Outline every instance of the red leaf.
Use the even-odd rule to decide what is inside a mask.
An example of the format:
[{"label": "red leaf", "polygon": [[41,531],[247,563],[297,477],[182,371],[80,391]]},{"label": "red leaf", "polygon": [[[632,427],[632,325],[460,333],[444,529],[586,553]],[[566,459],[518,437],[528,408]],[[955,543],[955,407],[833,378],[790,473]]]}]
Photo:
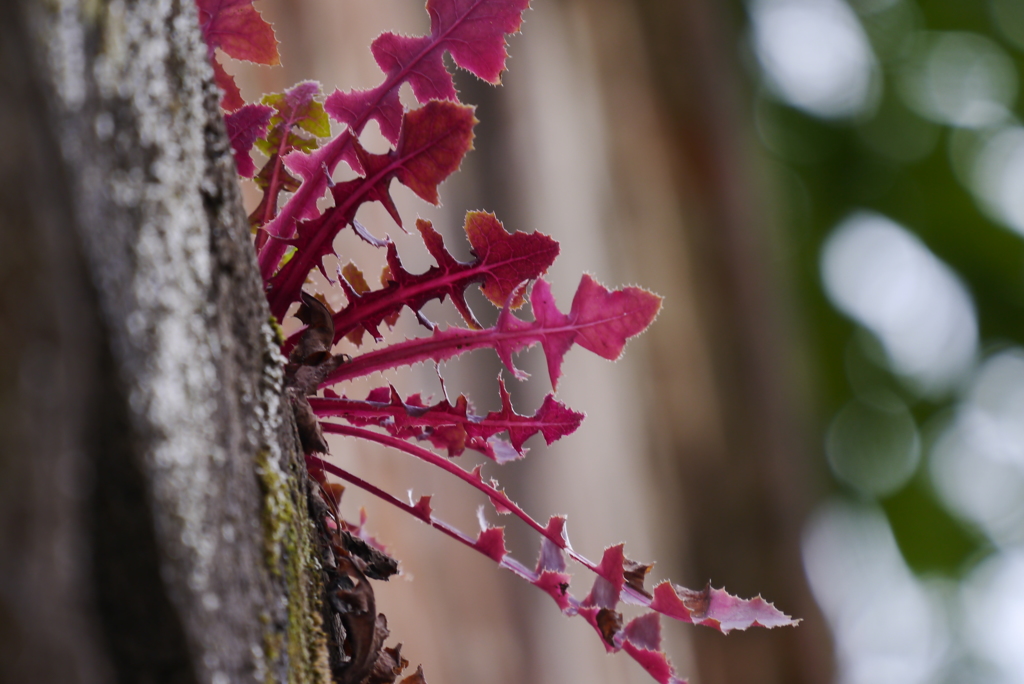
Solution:
[{"label": "red leaf", "polygon": [[472,148],[473,128],[478,121],[474,115],[475,108],[437,101],[433,101],[420,108],[408,112],[403,120],[400,139],[393,155],[389,154],[389,166],[399,159],[403,162],[394,170],[398,180],[423,199],[435,205],[439,204],[437,186],[460,166],[463,156]]},{"label": "red leaf", "polygon": [[571,576],[566,573],[546,570],[540,572],[536,580],[530,582],[547,593],[552,597],[563,612],[569,610],[571,604],[571,596],[568,592]]},{"label": "red leaf", "polygon": [[[298,188],[279,213],[266,226],[267,232],[273,237],[284,238],[296,232],[296,221],[304,219],[315,219],[321,215],[317,205],[318,200],[323,197],[328,187],[333,184],[332,176],[341,161],[346,161],[356,173],[361,174],[365,172],[358,160],[352,145],[353,138],[350,132],[346,131],[310,154],[295,150],[283,159],[285,167],[302,180]],[[262,251],[259,256],[264,282],[279,264],[281,253],[265,257]]]},{"label": "red leaf", "polygon": [[443,53],[447,50],[459,66],[492,83],[498,83],[507,57],[505,35],[518,31],[522,21],[521,14],[528,8],[529,0],[428,0],[426,8],[431,18],[431,32],[428,36],[408,37],[385,32],[372,43],[371,50],[378,64],[388,76],[380,86],[366,91],[336,92],[329,97],[326,104],[330,114],[358,134],[369,119],[377,120],[385,137],[393,142],[397,139],[402,108],[397,94],[402,83],[409,82],[416,97],[421,103],[432,99],[458,101],[452,80],[442,61]]},{"label": "red leaf", "polygon": [[372,292],[356,291],[357,297],[349,296],[350,304],[334,317],[337,339],[361,327],[379,339],[378,325],[386,318],[399,312],[405,307],[418,311],[429,301],[449,297],[471,327],[480,328],[465,299],[465,290],[473,283],[483,282],[482,290],[491,298],[517,305],[517,298],[512,295],[526,282],[543,274],[558,255],[558,243],[541,233],[507,233],[494,215],[481,212],[469,212],[466,218],[465,229],[476,259],[468,263],[457,261],[445,247],[443,239],[427,220],[417,220],[417,228],[437,265],[418,275],[411,274],[403,266],[393,245],[388,247],[389,283],[384,289]]},{"label": "red leaf", "polygon": [[[566,550],[571,557],[598,575],[591,591],[583,602],[578,603],[579,611],[600,633],[601,627],[596,620],[600,610],[615,610],[622,593],[626,593],[630,601],[682,621],[713,627],[724,633],[737,629],[744,630],[755,625],[768,628],[795,625],[799,622],[782,613],[760,597],[748,600],[740,599],[709,585],[702,591],[695,591],[663,582],[654,589],[653,600],[625,585],[625,558],[622,544],[606,548],[600,564],[595,564],[571,550],[564,535],[564,520],[554,517],[544,529],[496,487],[496,482],[484,483],[480,475],[480,467],[469,473],[431,452],[390,437],[365,430],[324,422],[323,431],[357,437],[393,447],[433,464],[467,482],[525,522],[553,544]],[[444,531],[494,558],[498,548],[493,538],[483,543],[470,541],[446,525]],[[515,571],[533,582],[537,574],[518,564]],[[381,490],[347,476],[349,481],[376,493]],[[318,460],[327,471],[337,474],[343,472],[327,463]],[[395,505],[411,512],[411,506],[400,502]],[[506,559],[501,565],[511,567]],[[505,555],[503,537],[501,547]],[[394,498],[384,495],[390,502]]]},{"label": "red leaf", "polygon": [[273,29],[253,6],[253,0],[196,0],[199,12],[200,24],[203,36],[211,52],[218,47],[233,58],[271,66],[280,64],[277,42]]},{"label": "red leaf", "polygon": [[[258,208],[253,214],[253,222],[261,227],[272,219],[277,210],[278,196],[283,191],[296,191],[299,181],[288,173],[283,162],[284,157],[294,150],[311,151],[319,146],[318,138],[329,137],[330,125],[322,105],[314,99],[320,94],[320,84],[309,81],[298,84],[283,93],[266,94],[262,99],[263,104],[272,108],[274,112],[268,134],[256,142],[261,151],[269,157],[269,161],[259,175],[257,183],[265,192]],[[266,240],[267,233],[261,233],[256,243],[257,251],[261,250]]]},{"label": "red leaf", "polygon": [[520,288],[523,283],[537,278],[545,273],[559,253],[558,243],[544,234],[519,232],[509,235],[493,214],[482,212],[469,212],[466,217],[465,230],[480,269],[486,274],[480,291],[498,308],[507,305],[516,310],[525,302],[524,293]]},{"label": "red leaf", "polygon": [[[499,388],[502,404],[502,411],[489,413],[484,422],[489,428],[504,424],[508,426],[509,439],[515,451],[522,453],[523,443],[539,431],[549,445],[558,439],[572,433],[578,428],[585,416],[570,409],[556,400],[553,394],[547,395],[540,409],[532,416],[528,417],[519,415],[512,409],[510,397],[503,380],[499,378]],[[466,430],[472,434],[477,425],[473,425]]]},{"label": "red leaf", "polygon": [[[415,397],[403,402],[394,388],[378,388],[364,401],[341,398],[309,398],[310,404],[319,417],[341,417],[355,425],[377,425],[402,438],[429,439],[434,446],[447,449],[449,457],[459,456],[467,446],[500,463],[524,456],[523,442],[534,434],[541,432],[549,443],[574,431],[585,416],[569,409],[549,395],[535,416],[522,416],[514,412],[504,382],[499,380],[503,409],[481,417],[470,412],[468,400],[461,394],[453,405],[446,399],[431,406],[425,406]],[[497,449],[499,445],[491,438],[507,430],[513,443],[507,453]]]},{"label": "red leaf", "polygon": [[[284,160],[288,168],[303,179],[303,184],[267,229],[272,236],[287,238],[295,231],[295,222],[301,218],[312,219],[317,215],[316,202],[324,193],[339,161],[345,160],[357,174],[363,174],[365,170],[355,154],[354,143],[370,118],[377,119],[386,137],[393,143],[399,139],[402,108],[398,96],[400,85],[409,79],[420,79],[414,89],[417,93],[423,83],[439,80],[451,87],[450,75],[435,73],[443,52],[449,50],[459,65],[484,79],[496,83],[505,64],[504,33],[516,32],[521,24],[521,14],[528,6],[528,0],[429,0],[427,5],[432,27],[426,48],[396,72],[390,74],[378,88],[348,94],[336,92],[328,98],[326,106],[331,115],[351,127],[311,156],[297,151]],[[273,257],[267,267],[261,258],[265,282],[279,263],[282,252]]]},{"label": "red leaf", "polygon": [[393,386],[374,389],[364,402],[345,398],[311,398],[311,406],[319,417],[341,417],[354,425],[375,425],[385,428],[390,434],[403,438],[427,438],[433,429],[457,425],[467,420],[468,403],[464,396],[460,396],[454,407],[445,400],[432,407],[425,407],[420,402],[417,394],[404,403]]},{"label": "red leaf", "polygon": [[256,139],[264,135],[273,112],[269,106],[251,104],[244,106],[237,111],[225,116],[226,129],[231,143],[239,175],[250,179],[255,172],[256,168],[250,156],[250,151]]},{"label": "red leaf", "polygon": [[221,64],[215,58],[211,58],[211,62],[214,72],[214,80],[224,93],[220,103],[222,108],[226,111],[230,112],[235,111],[242,107],[245,103],[242,97],[239,89],[233,77],[225,71]]},{"label": "red leaf", "polygon": [[196,0],[202,34],[207,45],[210,59],[214,69],[215,81],[225,93],[221,105],[226,111],[234,111],[242,107],[244,103],[233,77],[227,73],[215,58],[214,51],[218,47],[231,57],[267,65],[280,65],[276,39],[273,29],[252,5],[253,0]]},{"label": "red leaf", "polygon": [[479,348],[493,347],[508,369],[519,377],[526,377],[512,364],[512,354],[539,342],[544,348],[553,387],[557,385],[562,359],[572,344],[577,343],[606,358],[614,359],[619,356],[627,338],[640,333],[653,321],[660,307],[660,297],[640,288],[630,287],[610,292],[587,275],[583,275],[569,315],[563,315],[555,307],[548,284],[542,279],[535,285],[531,299],[537,320],[531,323],[515,318],[507,307],[500,313],[495,327],[483,330],[448,329],[444,331],[436,330],[432,336],[400,343],[356,357],[329,375],[323,386],[390,368],[431,360],[439,362]]},{"label": "red leaf", "polygon": [[413,514],[417,517],[429,523],[432,513],[431,500],[433,496],[429,495],[424,495],[419,498],[413,508]]},{"label": "red leaf", "polygon": [[[366,176],[330,188],[336,205],[318,218],[298,226],[298,234],[293,241],[297,249],[296,254],[270,282],[272,312],[278,317],[282,317],[302,286],[310,269],[322,265],[322,257],[333,251],[333,241],[338,232],[352,221],[360,205],[366,201],[380,200],[398,222],[399,220],[388,190],[391,179],[396,177],[426,200],[437,202],[436,186],[458,168],[463,156],[472,147],[473,127],[476,122],[472,108],[447,102],[431,102],[422,108],[407,113],[404,120],[402,135],[397,148],[384,155],[370,154],[354,143],[357,155],[366,170]],[[266,281],[277,266],[287,246],[282,240],[271,240],[260,255],[261,271]]]},{"label": "red leaf", "polygon": [[504,539],[504,528],[500,527],[492,527],[481,531],[474,545],[475,548],[495,561],[500,563],[503,558],[508,554]]},{"label": "red leaf", "polygon": [[[458,541],[486,555],[503,567],[513,572],[548,593],[566,615],[578,615],[591,624],[601,637],[607,651],[624,650],[661,684],[685,684],[685,680],[676,677],[666,655],[660,651],[661,639],[660,621],[655,613],[647,613],[633,620],[623,629],[614,621],[618,614],[614,609],[580,603],[568,592],[570,577],[565,573],[546,569],[543,560],[533,572],[507,554],[500,528],[485,529],[476,540],[430,514],[428,524]],[[709,587],[698,593],[665,583],[655,589],[653,601],[640,594],[634,595],[635,602],[686,622],[694,622],[690,611],[699,611],[698,618],[704,616],[702,623],[722,629],[728,623],[728,629],[744,629],[750,626],[791,626],[799,622],[784,615],[759,598],[746,602]],[[308,462],[368,491],[397,507],[423,519],[413,507],[346,471],[316,457],[306,457]],[[606,550],[601,565],[596,565],[571,551],[571,556],[610,583],[617,571],[622,572],[624,557],[620,545]],[[554,546],[556,540],[569,546],[564,534],[564,518],[552,517],[543,529],[519,510],[518,515]],[[711,619],[712,612],[727,620]],[[758,617],[751,622],[751,614]]]}]

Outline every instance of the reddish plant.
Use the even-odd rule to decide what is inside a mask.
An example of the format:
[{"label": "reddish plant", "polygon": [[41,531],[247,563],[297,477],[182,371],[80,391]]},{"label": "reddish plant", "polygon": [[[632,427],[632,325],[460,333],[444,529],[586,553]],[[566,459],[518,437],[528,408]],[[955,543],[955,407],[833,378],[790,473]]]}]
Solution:
[{"label": "reddish plant", "polygon": [[[333,664],[338,682],[394,682],[406,664],[397,650],[381,648],[387,625],[376,613],[366,577],[386,579],[397,567],[364,532],[363,524],[344,521],[337,509],[341,487],[328,481],[328,474],[365,490],[489,558],[549,594],[565,615],[580,617],[592,625],[608,651],[626,651],[660,683],[680,682],[662,649],[659,614],[724,631],[796,624],[760,597],[743,601],[719,589],[689,590],[666,581],[648,591],[643,584],[650,567],[626,558],[622,543],[608,548],[597,563],[573,551],[559,515],[541,525],[514,503],[492,478],[459,467],[450,459],[472,448],[499,464],[525,456],[524,441],[539,432],[548,444],[575,431],[584,417],[548,395],[534,416],[516,414],[503,381],[498,382],[502,410],[475,415],[466,396],[430,403],[417,394],[403,399],[393,387],[376,388],[363,400],[336,392],[354,378],[427,360],[440,362],[483,347],[492,348],[516,379],[526,379],[513,363],[514,353],[539,343],[545,354],[552,387],[557,388],[563,357],[574,344],[612,361],[620,357],[627,340],[648,328],[662,305],[659,297],[636,286],[611,291],[584,274],[567,314],[557,307],[547,282],[541,278],[560,251],[557,242],[542,234],[508,233],[491,213],[468,212],[464,228],[474,256],[471,262],[456,261],[430,222],[419,219],[415,226],[436,265],[417,275],[404,268],[394,242],[376,238],[354,218],[362,203],[378,200],[400,227],[403,222],[388,190],[395,179],[426,201],[438,204],[438,185],[455,171],[473,145],[474,109],[460,103],[441,55],[447,51],[458,66],[491,83],[497,83],[507,58],[505,35],[518,31],[529,0],[427,0],[431,33],[413,38],[384,32],[370,47],[385,76],[380,85],[368,90],[330,93],[321,105],[319,84],[308,82],[245,105],[231,76],[214,60],[215,79],[224,91],[227,128],[241,177],[253,178],[263,196],[250,218],[258,260],[272,314],[282,320],[294,303],[301,303],[296,317],[306,326],[281,345],[288,358],[286,379],[310,473],[321,486],[323,509],[316,516],[333,552],[328,602],[342,624]],[[408,504],[331,462],[323,432],[358,438],[391,447],[438,467],[487,495],[498,513],[518,516],[542,538],[539,559],[532,568],[510,557],[502,528],[481,523],[482,531],[474,538],[432,515],[430,495]],[[267,64],[278,63],[276,38],[249,0],[198,0],[202,30],[212,53],[218,47],[231,57]],[[346,228],[387,253],[383,285],[375,290],[351,262],[332,277],[324,268],[324,256],[335,255],[335,237]],[[350,357],[332,350],[344,338],[358,348],[365,333],[382,341],[381,324],[391,325],[408,308],[431,334],[390,344]],[[315,268],[342,289],[348,303],[336,313],[302,288]],[[420,311],[428,301],[450,299],[467,326],[436,329]],[[474,284],[500,311],[493,327],[481,326],[465,299],[466,290]],[[375,120],[392,147],[386,154],[371,154],[358,140],[368,121]],[[566,556],[596,576],[588,593],[580,599],[571,592]],[[408,82],[422,107],[404,110],[397,93]],[[619,603],[637,604],[647,611],[624,625]],[[332,176],[343,161],[358,177],[335,184]],[[254,144],[268,159],[258,172],[250,154]],[[526,321],[513,313],[529,302],[534,320]],[[328,116],[346,127],[332,140]],[[330,193],[334,205],[321,211],[316,201]],[[420,670],[402,683],[424,681]]]}]

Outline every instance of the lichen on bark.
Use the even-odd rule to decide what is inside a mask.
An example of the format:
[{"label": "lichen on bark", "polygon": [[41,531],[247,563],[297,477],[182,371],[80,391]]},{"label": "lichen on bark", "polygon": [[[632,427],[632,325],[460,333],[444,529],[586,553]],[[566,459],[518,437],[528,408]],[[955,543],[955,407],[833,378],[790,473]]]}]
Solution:
[{"label": "lichen on bark", "polygon": [[286,610],[287,615],[285,631],[268,629],[265,634],[265,650],[271,660],[284,660],[281,656],[287,653],[287,681],[296,683],[327,684],[331,682],[328,646],[321,615],[324,588],[317,558],[317,546],[311,542],[316,531],[311,521],[301,510],[307,506],[308,484],[303,466],[296,460],[290,461],[288,473],[281,469],[279,460],[267,449],[257,455],[257,470],[263,494],[263,515],[264,545],[267,565],[273,575],[283,582],[287,596]]}]

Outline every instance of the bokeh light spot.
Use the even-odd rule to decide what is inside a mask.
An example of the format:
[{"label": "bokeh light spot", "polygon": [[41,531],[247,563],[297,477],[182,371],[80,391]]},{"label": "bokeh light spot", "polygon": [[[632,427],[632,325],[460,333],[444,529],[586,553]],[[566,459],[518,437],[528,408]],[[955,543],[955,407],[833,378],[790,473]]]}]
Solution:
[{"label": "bokeh light spot", "polygon": [[997,220],[1019,233],[1024,234],[1024,138],[1024,128],[1013,126],[1001,130],[986,138],[973,160],[970,184],[983,209]]},{"label": "bokeh light spot", "polygon": [[805,570],[812,590],[835,635],[838,671],[836,681],[845,684],[913,684],[931,682],[945,659],[949,636],[941,600],[913,575],[902,558],[886,519],[878,510],[832,501],[820,507],[807,526],[802,544]]},{"label": "bokeh light spot", "polygon": [[884,348],[892,370],[906,379],[913,389],[927,395],[939,395],[955,387],[973,366],[978,338],[977,318],[971,298],[953,271],[936,257],[920,240],[898,224],[879,214],[860,212],[849,217],[834,229],[822,249],[821,270],[826,292],[836,307],[875,334]]},{"label": "bokeh light spot", "polygon": [[994,125],[1007,118],[1017,95],[1017,74],[1012,61],[1003,49],[993,41],[981,35],[965,32],[919,32],[912,40],[912,46],[899,74],[900,91],[910,107],[922,115],[939,123],[962,127],[975,128]]},{"label": "bokeh light spot", "polygon": [[981,366],[955,416],[933,447],[930,460],[930,472],[936,489],[950,508],[980,526],[991,539],[1002,546],[1024,543],[1024,349],[1012,348],[996,353]]},{"label": "bokeh light spot", "polygon": [[750,7],[754,48],[771,90],[784,101],[819,117],[838,118],[855,116],[871,108],[877,99],[878,85],[876,62],[868,40],[856,16],[842,0],[755,0]]},{"label": "bokeh light spot", "polygon": [[857,399],[847,404],[834,418],[826,438],[826,454],[831,468],[838,478],[864,493],[878,497],[892,493],[904,485],[916,470],[920,456],[920,441],[915,422],[907,408],[899,398],[889,393],[876,393],[877,400],[870,403]]},{"label": "bokeh light spot", "polygon": [[1018,550],[996,556],[979,566],[965,584],[962,601],[968,643],[979,656],[995,664],[1001,671],[1001,676],[993,681],[1007,683],[1024,681],[1024,586],[1020,579],[1024,576],[1024,551]]}]

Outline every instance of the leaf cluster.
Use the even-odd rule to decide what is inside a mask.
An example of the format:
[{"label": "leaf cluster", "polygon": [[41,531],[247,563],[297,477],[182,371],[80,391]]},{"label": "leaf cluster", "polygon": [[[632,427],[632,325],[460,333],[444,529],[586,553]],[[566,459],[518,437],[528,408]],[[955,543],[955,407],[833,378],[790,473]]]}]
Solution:
[{"label": "leaf cluster", "polygon": [[[373,545],[362,526],[345,522],[338,510],[341,489],[328,474],[360,487],[489,558],[549,594],[563,613],[589,622],[608,651],[626,651],[660,683],[680,682],[662,649],[659,614],[725,631],[794,623],[762,599],[742,600],[709,586],[695,592],[664,581],[649,592],[643,584],[650,567],[626,558],[622,543],[608,548],[596,563],[573,551],[561,515],[542,525],[526,514],[480,466],[470,472],[451,460],[471,448],[500,465],[526,456],[525,441],[539,433],[548,444],[573,432],[585,417],[548,395],[533,416],[516,414],[504,381],[499,378],[500,410],[480,415],[465,395],[433,401],[416,394],[403,398],[393,386],[380,386],[361,399],[346,396],[345,385],[354,379],[426,361],[439,363],[481,348],[493,349],[509,372],[520,381],[527,378],[513,363],[517,352],[537,344],[543,349],[552,386],[557,389],[564,355],[575,345],[612,361],[620,357],[627,341],[651,325],[661,306],[661,298],[637,286],[611,290],[584,274],[567,313],[559,308],[543,275],[559,253],[559,244],[545,234],[509,233],[492,213],[468,212],[463,226],[473,260],[457,261],[432,223],[418,218],[414,225],[435,265],[418,274],[404,267],[393,241],[376,237],[355,218],[363,203],[380,202],[400,228],[404,221],[389,192],[395,180],[429,203],[439,204],[438,186],[458,168],[473,143],[474,108],[460,103],[442,56],[447,52],[458,66],[491,83],[498,83],[507,57],[505,36],[519,30],[529,0],[427,0],[430,34],[414,37],[383,33],[370,46],[384,78],[374,89],[331,92],[321,103],[320,86],[309,81],[245,106],[229,76],[215,63],[216,80],[224,88],[228,128],[241,177],[253,178],[263,197],[250,218],[258,261],[272,313],[282,320],[296,302],[303,327],[283,344],[289,359],[286,377],[310,471],[328,505],[321,521],[334,537],[328,565],[334,574],[333,602],[347,633],[337,657],[338,681],[369,682],[375,659],[398,664],[402,658],[384,648],[375,612],[366,593],[367,561],[339,540],[341,533]],[[409,504],[331,462],[325,432],[389,446],[441,469],[487,495],[498,514],[518,516],[542,538],[538,561],[532,568],[509,556],[502,527],[491,527],[481,515],[481,531],[474,537],[435,517],[428,494]],[[270,64],[278,60],[273,32],[247,1],[198,0],[207,44],[237,58]],[[345,230],[384,251],[385,265],[379,288],[370,285],[362,270],[336,251],[337,237]],[[429,333],[359,352],[366,333],[378,342],[406,309]],[[315,269],[343,292],[347,303],[336,312],[304,289]],[[425,303],[449,299],[466,324],[440,329],[422,314]],[[475,285],[499,311],[495,325],[483,327],[467,302],[466,291]],[[369,153],[359,137],[372,119],[392,146],[385,154]],[[567,558],[596,576],[583,598],[572,593]],[[399,101],[399,88],[408,82],[420,106],[406,110]],[[625,624],[621,603],[637,604],[647,611]],[[335,170],[343,161],[357,177],[335,183]],[[328,274],[324,259],[330,255],[346,265]],[[267,158],[258,172],[250,154],[254,146]],[[514,313],[529,303],[532,321]],[[326,196],[333,203],[322,211],[317,203]],[[329,118],[341,129],[332,138]],[[343,344],[352,355],[333,352]]]}]

